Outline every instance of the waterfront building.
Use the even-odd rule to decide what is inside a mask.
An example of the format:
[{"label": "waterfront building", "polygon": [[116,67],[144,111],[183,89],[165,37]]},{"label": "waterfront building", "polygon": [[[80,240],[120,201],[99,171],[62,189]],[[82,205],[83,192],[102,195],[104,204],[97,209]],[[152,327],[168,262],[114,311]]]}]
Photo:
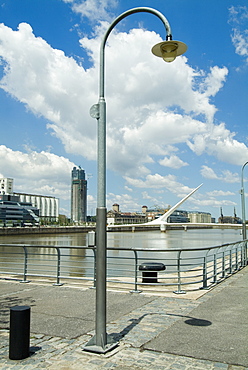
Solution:
[{"label": "waterfront building", "polygon": [[36,194],[20,193],[15,192],[12,194],[16,195],[20,197],[20,201],[26,203],[31,203],[33,207],[35,207],[39,209],[40,220],[44,222],[45,223],[50,223],[57,222],[59,218],[59,199],[52,196],[34,195]]},{"label": "waterfront building", "polygon": [[147,208],[149,207],[143,206],[142,207],[142,213],[146,214],[148,221],[149,222],[154,220],[162,216],[168,209],[159,208],[151,209]]},{"label": "waterfront building", "polygon": [[168,218],[168,223],[188,223],[189,221],[188,212],[183,210],[175,210]]},{"label": "waterfront building", "polygon": [[13,184],[14,180],[11,178],[0,178],[0,195],[9,195],[18,197],[20,203],[24,203],[31,204],[31,206],[38,209],[39,213],[40,220],[47,222],[57,222],[59,215],[59,199],[51,196],[46,196],[33,194],[14,192],[13,189]]},{"label": "waterfront building", "polygon": [[194,223],[211,223],[213,221],[210,213],[206,212],[199,212],[191,211],[193,212],[188,212],[189,222]]},{"label": "waterfront building", "polygon": [[[210,213],[206,212],[195,211],[175,210],[168,218],[167,222],[170,223],[184,223],[188,222],[193,223],[211,223],[216,221],[212,218]],[[168,211],[169,211],[170,207],[169,205],[167,209],[158,208],[154,209],[149,209],[145,206],[142,207],[142,212],[143,212],[147,215],[148,219],[148,221],[152,221],[160,217]]]},{"label": "waterfront building", "polygon": [[[176,210],[168,217],[167,222],[170,223],[184,223],[189,222],[188,214],[187,211],[181,210]],[[159,208],[155,209],[149,209],[145,206],[142,207],[142,212],[145,212],[146,209],[146,213],[148,220],[148,221],[152,221],[160,217],[168,211],[169,211],[169,207],[168,209]]]},{"label": "waterfront building", "polygon": [[[160,208],[148,209],[147,205],[142,206],[142,213],[130,212],[121,212],[119,206],[120,205],[116,203],[112,205],[112,210],[107,213],[107,225],[122,224],[132,224],[150,222],[157,219],[162,216],[172,208],[170,207],[167,209]],[[179,210],[177,209],[168,217],[167,222],[170,223],[212,223],[216,220],[212,218],[210,213],[206,212],[192,211]]]},{"label": "waterfront building", "polygon": [[71,221],[75,223],[79,223],[86,222],[87,220],[87,181],[85,178],[85,172],[79,165],[79,168],[74,167],[71,174]]},{"label": "waterfront building", "polygon": [[146,214],[142,213],[130,212],[121,212],[117,203],[116,203],[112,205],[112,210],[108,211],[107,214],[107,224],[110,225],[114,225],[133,224],[139,224],[147,222],[147,219]]},{"label": "waterfront building", "polygon": [[15,195],[4,194],[0,194],[0,227],[7,226],[39,226],[39,210],[35,207],[33,207],[31,202],[21,202],[19,196]]}]

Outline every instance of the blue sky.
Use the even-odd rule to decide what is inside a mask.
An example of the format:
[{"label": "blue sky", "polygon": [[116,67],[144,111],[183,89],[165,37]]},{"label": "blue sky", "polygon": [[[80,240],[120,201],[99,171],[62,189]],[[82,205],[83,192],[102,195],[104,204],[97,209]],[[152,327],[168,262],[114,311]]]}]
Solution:
[{"label": "blue sky", "polygon": [[[165,15],[172,28],[173,39],[182,41],[188,45],[188,51],[169,65],[149,52],[153,46],[166,36],[161,21],[152,14],[140,13],[125,18],[111,33],[106,48],[107,154],[107,205],[109,210],[113,203],[119,203],[121,211],[140,211],[143,204],[149,207],[173,205],[199,184],[204,184],[184,205],[183,209],[210,212],[214,217],[219,218],[221,206],[225,215],[233,215],[234,207],[241,217],[240,196],[240,181],[241,167],[248,159],[247,137],[248,35],[248,1],[184,0],[165,1],[151,0],[101,0],[0,0],[0,106],[1,128],[0,157],[0,176],[14,178],[14,191],[56,196],[60,198],[61,213],[70,214],[70,173],[74,165],[84,168],[88,177],[88,214],[95,214],[97,177],[96,151],[97,145],[97,126],[95,120],[89,116],[89,108],[98,101],[98,80],[99,46],[104,32],[116,16],[131,8],[142,6],[155,8]],[[245,172],[245,182],[248,177],[248,167]]]}]

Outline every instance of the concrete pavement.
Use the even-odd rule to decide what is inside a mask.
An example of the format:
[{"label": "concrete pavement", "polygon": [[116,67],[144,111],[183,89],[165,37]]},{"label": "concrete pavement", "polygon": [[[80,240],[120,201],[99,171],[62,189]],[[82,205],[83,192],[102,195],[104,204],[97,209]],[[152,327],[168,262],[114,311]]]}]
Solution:
[{"label": "concrete pavement", "polygon": [[[30,283],[26,284],[0,279],[0,369],[76,369],[145,369],[215,369],[241,370],[248,369],[248,322],[247,318],[248,296],[247,292],[248,266],[203,295],[178,295],[164,296],[132,293],[108,292],[108,322],[107,331],[119,341],[119,346],[114,350],[104,355],[92,354],[81,350],[94,334],[95,289],[64,286],[59,287],[46,284]],[[9,308],[17,305],[31,305],[31,337],[30,341],[32,355],[26,359],[18,361],[8,360],[9,320]]]}]

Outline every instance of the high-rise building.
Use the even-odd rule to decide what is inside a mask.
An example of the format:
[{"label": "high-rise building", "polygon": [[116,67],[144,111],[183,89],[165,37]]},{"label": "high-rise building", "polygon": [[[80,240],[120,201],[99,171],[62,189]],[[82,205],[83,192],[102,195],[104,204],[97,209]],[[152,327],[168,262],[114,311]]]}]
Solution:
[{"label": "high-rise building", "polygon": [[74,167],[72,171],[71,184],[71,221],[77,223],[86,222],[87,220],[87,181],[85,178],[85,172],[79,165],[79,168]]}]

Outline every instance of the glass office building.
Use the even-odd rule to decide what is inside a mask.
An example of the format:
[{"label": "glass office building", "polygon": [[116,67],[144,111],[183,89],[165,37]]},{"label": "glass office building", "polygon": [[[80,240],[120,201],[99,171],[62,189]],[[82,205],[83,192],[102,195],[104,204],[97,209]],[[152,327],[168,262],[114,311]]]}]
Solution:
[{"label": "glass office building", "polygon": [[72,171],[71,180],[71,221],[78,224],[83,223],[87,221],[87,181],[85,178],[85,171],[80,167],[78,168],[74,167]]}]

